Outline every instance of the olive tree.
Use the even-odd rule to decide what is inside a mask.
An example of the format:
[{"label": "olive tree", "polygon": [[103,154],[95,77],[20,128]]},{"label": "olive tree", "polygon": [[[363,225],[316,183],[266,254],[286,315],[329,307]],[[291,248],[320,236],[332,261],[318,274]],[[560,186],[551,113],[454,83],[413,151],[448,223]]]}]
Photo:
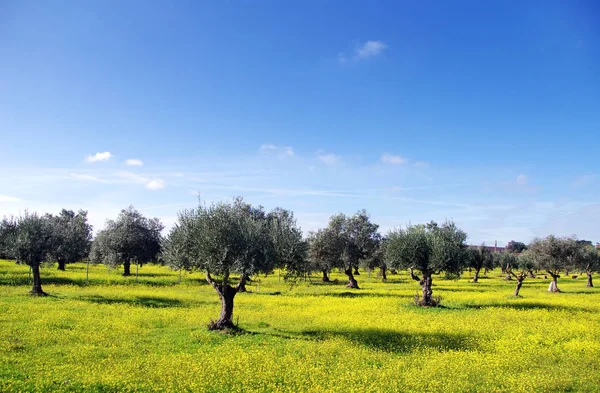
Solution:
[{"label": "olive tree", "polygon": [[318,271],[322,273],[322,282],[330,282],[329,273],[331,269],[335,266],[341,255],[341,250],[338,252],[335,246],[335,239],[327,228],[325,229],[320,229],[316,232],[312,231],[309,234],[307,239],[309,247],[308,255],[309,263],[309,269],[312,271]]},{"label": "olive tree", "polygon": [[510,259],[510,261],[507,265],[507,272],[515,278],[517,282],[514,294],[515,297],[518,296],[523,283],[526,277],[536,266],[534,257],[530,251],[525,250],[521,254],[517,255],[508,252],[505,254],[509,257],[504,260]]},{"label": "olive tree", "polygon": [[[177,255],[171,253],[164,255],[168,265],[204,271],[207,282],[215,289],[221,301],[221,311],[219,319],[208,326],[212,329],[224,330],[235,327],[233,321],[234,299],[236,295],[243,287],[247,279],[254,274],[272,272],[275,267],[285,268],[290,273],[298,272],[305,269],[306,251],[306,244],[291,212],[278,208],[267,215],[261,207],[253,207],[237,197],[232,203],[219,203],[208,206],[201,205],[196,209],[179,212],[177,225],[170,233],[168,242],[177,242],[172,236],[180,236],[182,248]],[[176,260],[183,257],[189,262],[184,265]],[[239,277],[236,285],[232,274]]]},{"label": "olive tree", "polygon": [[78,213],[68,210],[63,209],[57,216],[47,215],[50,224],[52,229],[52,245],[50,253],[50,258],[54,261],[58,262],[58,269],[65,271],[65,264],[77,262],[88,256],[90,251],[92,235],[92,226],[88,223],[87,216],[87,211],[80,210]]},{"label": "olive tree", "polygon": [[14,239],[16,234],[17,224],[17,220],[13,216],[9,217],[4,217],[0,223],[0,259],[15,259],[13,247]]},{"label": "olive tree", "polygon": [[[386,262],[389,268],[402,269],[409,269],[414,278],[418,280],[422,288],[422,297],[416,302],[423,306],[435,306],[440,301],[432,298],[432,275],[443,273],[450,277],[458,277],[462,272],[467,264],[466,241],[466,233],[461,230],[451,221],[447,221],[439,226],[434,222],[424,225],[408,225],[404,228],[396,229],[389,232],[385,252]],[[420,279],[412,273],[412,269],[419,270],[424,278]]]},{"label": "olive tree", "polygon": [[486,246],[483,244],[476,248],[468,248],[467,251],[468,257],[469,267],[474,269],[473,283],[477,283],[479,278],[480,271],[483,269],[487,270],[491,270],[495,267],[495,262],[492,254]]},{"label": "olive tree", "polygon": [[598,250],[593,246],[588,244],[578,243],[578,251],[579,255],[577,259],[577,268],[581,270],[586,272],[587,276],[587,282],[586,287],[593,288],[593,284],[592,273],[600,271],[600,254]]},{"label": "olive tree", "polygon": [[371,270],[378,268],[379,270],[379,274],[382,278],[382,282],[387,280],[387,267],[384,256],[385,252],[386,237],[381,237],[377,239],[375,248],[369,257],[362,260],[361,266]]},{"label": "olive tree", "polygon": [[124,276],[131,276],[130,266],[132,262],[139,266],[145,263],[156,260],[161,249],[161,232],[164,227],[158,218],[148,219],[131,206],[122,210],[116,220],[108,220],[104,229],[99,232],[93,241],[89,257],[92,262],[105,264],[114,267],[123,264],[124,268]]},{"label": "olive tree", "polygon": [[31,214],[27,212],[24,215],[17,218],[15,232],[11,240],[10,245],[11,253],[17,260],[30,266],[33,274],[33,286],[30,294],[36,296],[45,296],[46,294],[42,288],[40,273],[40,266],[42,262],[46,261],[52,246],[52,228],[47,218],[34,213]]},{"label": "olive tree", "polygon": [[503,274],[505,274],[505,280],[512,280],[513,275],[511,273],[512,269],[516,266],[517,262],[517,254],[507,249],[501,252],[493,254],[494,264],[500,267]]},{"label": "olive tree", "polygon": [[557,279],[560,278],[560,272],[571,270],[577,267],[578,253],[576,240],[572,237],[557,237],[552,234],[543,239],[537,238],[532,241],[529,247],[538,267],[546,271],[553,278],[548,289],[549,292],[560,292],[557,283]]}]

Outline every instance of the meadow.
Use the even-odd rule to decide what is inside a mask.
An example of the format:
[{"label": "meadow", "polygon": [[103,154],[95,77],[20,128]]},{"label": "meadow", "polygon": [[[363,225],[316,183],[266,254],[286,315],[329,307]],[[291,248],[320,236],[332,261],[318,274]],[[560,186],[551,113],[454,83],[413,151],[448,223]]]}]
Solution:
[{"label": "meadow", "polygon": [[28,266],[0,260],[0,392],[28,391],[157,392],[165,391],[216,392],[264,391],[283,392],[437,392],[600,392],[600,288],[585,288],[585,277],[560,279],[561,294],[547,293],[549,278],[526,279],[519,298],[513,297],[515,281],[505,281],[499,271],[490,272],[476,284],[470,283],[471,274],[466,271],[460,281],[434,277],[434,295],[441,295],[443,307],[425,308],[414,306],[413,297],[421,287],[404,273],[390,276],[384,284],[375,273],[357,276],[361,290],[347,290],[345,276],[334,272],[332,283],[322,284],[317,275],[291,288],[278,274],[256,277],[246,292],[236,295],[234,318],[243,332],[233,335],[207,331],[207,323],[219,315],[220,301],[201,273],[181,275],[165,267],[144,265],[137,276],[121,277],[121,271],[108,269],[104,265],[90,266],[88,284],[85,264],[69,264],[65,273],[52,266],[42,268],[43,288],[51,297],[29,297]]}]

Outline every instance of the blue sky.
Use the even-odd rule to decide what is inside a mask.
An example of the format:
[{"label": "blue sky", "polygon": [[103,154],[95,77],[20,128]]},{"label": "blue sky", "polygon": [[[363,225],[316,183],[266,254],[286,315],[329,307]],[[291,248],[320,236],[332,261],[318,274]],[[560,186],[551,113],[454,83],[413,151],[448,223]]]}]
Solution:
[{"label": "blue sky", "polygon": [[456,2],[248,1],[197,2],[193,1],[87,1],[83,2],[3,0],[0,9],[0,216],[31,210],[56,213],[61,208],[86,209],[96,230],[129,204],[171,226],[179,209],[196,206],[198,192],[206,203],[241,195],[254,204],[292,209],[305,232],[325,225],[331,214],[366,208],[384,232],[402,224],[452,219],[468,232],[470,243],[524,241],[551,233],[600,241],[600,23],[600,6],[594,1]]}]

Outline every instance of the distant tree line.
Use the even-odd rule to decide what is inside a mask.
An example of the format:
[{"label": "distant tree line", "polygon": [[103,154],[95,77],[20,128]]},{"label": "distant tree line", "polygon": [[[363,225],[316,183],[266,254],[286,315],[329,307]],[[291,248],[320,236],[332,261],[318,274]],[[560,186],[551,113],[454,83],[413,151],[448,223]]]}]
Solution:
[{"label": "distant tree line", "polygon": [[593,287],[592,274],[600,270],[600,255],[591,242],[570,237],[535,238],[529,245],[512,240],[502,252],[493,252],[483,244],[476,247],[466,245],[467,235],[451,221],[404,226],[393,230],[382,236],[366,211],[362,210],[351,216],[334,214],[326,227],[309,233],[305,239],[291,211],[280,208],[268,211],[237,198],[230,202],[223,202],[179,212],[177,222],[165,238],[161,234],[164,227],[158,218],[148,219],[132,207],[122,210],[115,220],[108,220],[92,241],[92,229],[87,220],[87,211],[62,210],[58,215],[27,213],[19,217],[5,217],[0,223],[0,257],[29,265],[33,274],[32,295],[43,295],[39,266],[44,262],[56,262],[62,271],[66,265],[87,258],[93,263],[102,263],[111,267],[123,266],[124,276],[131,276],[131,266],[141,267],[144,263],[163,263],[178,271],[203,271],[206,280],[215,290],[221,301],[221,315],[209,325],[213,329],[233,329],[234,299],[237,293],[245,291],[247,283],[259,274],[271,274],[277,269],[283,272],[286,280],[293,282],[313,272],[319,272],[324,282],[330,281],[329,273],[336,268],[347,276],[349,288],[358,289],[359,268],[371,270],[379,268],[382,279],[386,280],[388,271],[406,270],[421,287],[421,294],[415,297],[416,304],[424,306],[436,306],[440,299],[433,295],[433,278],[440,275],[453,279],[459,278],[466,268],[473,271],[473,283],[478,283],[481,274],[499,267],[509,280],[516,279],[515,296],[518,296],[525,279],[541,272],[551,277],[549,292],[559,292],[558,278],[572,270],[587,273],[587,287]]}]

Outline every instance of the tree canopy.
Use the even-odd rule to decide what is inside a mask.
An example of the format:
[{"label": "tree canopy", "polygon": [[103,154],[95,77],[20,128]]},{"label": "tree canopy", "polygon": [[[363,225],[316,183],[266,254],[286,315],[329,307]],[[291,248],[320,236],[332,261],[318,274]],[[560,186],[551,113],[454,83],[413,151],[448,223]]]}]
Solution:
[{"label": "tree canopy", "polygon": [[161,233],[163,226],[158,218],[149,219],[145,217],[132,206],[122,210],[116,220],[108,220],[104,229],[99,232],[93,242],[89,257],[92,262],[101,263],[114,267],[123,264],[125,276],[129,276],[131,263],[141,264],[156,260],[161,249]]},{"label": "tree canopy", "polygon": [[573,237],[557,237],[552,234],[543,239],[536,238],[532,241],[529,247],[537,265],[539,269],[544,270],[552,277],[552,281],[548,290],[551,292],[559,292],[556,279],[560,278],[560,272],[575,269],[578,264],[578,258],[579,254],[576,239]]},{"label": "tree canopy", "polygon": [[475,274],[474,272],[473,282],[477,283],[481,269],[493,269],[495,266],[495,262],[492,254],[488,248],[483,244],[476,248],[468,248],[467,250],[469,267],[475,270]]},{"label": "tree canopy", "polygon": [[431,287],[433,274],[445,273],[449,277],[458,277],[467,265],[466,238],[466,233],[458,228],[453,222],[447,221],[439,225],[434,222],[424,225],[409,225],[404,228],[396,229],[389,232],[386,248],[386,262],[389,268],[400,269],[415,269],[420,271],[424,277],[419,281],[424,291],[419,303],[426,306],[435,305],[435,301],[432,297],[432,291]]},{"label": "tree canopy", "polygon": [[46,295],[42,288],[40,273],[40,263],[46,261],[51,251],[52,243],[52,227],[48,219],[35,213],[27,213],[17,218],[15,232],[10,245],[11,253],[17,260],[30,266],[33,274],[33,285],[31,295]]},{"label": "tree canopy", "polygon": [[65,270],[65,264],[79,261],[87,257],[90,251],[92,235],[92,228],[87,219],[87,211],[80,210],[77,214],[71,210],[63,209],[57,216],[47,215],[52,231],[52,242],[50,254],[50,258],[54,261],[58,262],[58,269]]},{"label": "tree canopy", "polygon": [[[280,208],[274,210],[267,214],[261,206],[255,207],[247,203],[242,198],[237,198],[231,203],[219,203],[208,206],[200,205],[197,209],[180,212],[178,222],[169,235],[167,250],[176,249],[178,254],[171,252],[165,255],[167,264],[176,267],[204,270],[208,281],[219,295],[222,305],[220,318],[210,325],[215,329],[233,328],[233,308],[235,295],[242,290],[247,279],[254,274],[271,272],[276,268],[286,269],[288,279],[306,270],[305,264],[307,246],[291,212]],[[233,285],[232,273],[239,276],[237,284]],[[177,258],[183,258],[187,263],[181,264]]]}]

